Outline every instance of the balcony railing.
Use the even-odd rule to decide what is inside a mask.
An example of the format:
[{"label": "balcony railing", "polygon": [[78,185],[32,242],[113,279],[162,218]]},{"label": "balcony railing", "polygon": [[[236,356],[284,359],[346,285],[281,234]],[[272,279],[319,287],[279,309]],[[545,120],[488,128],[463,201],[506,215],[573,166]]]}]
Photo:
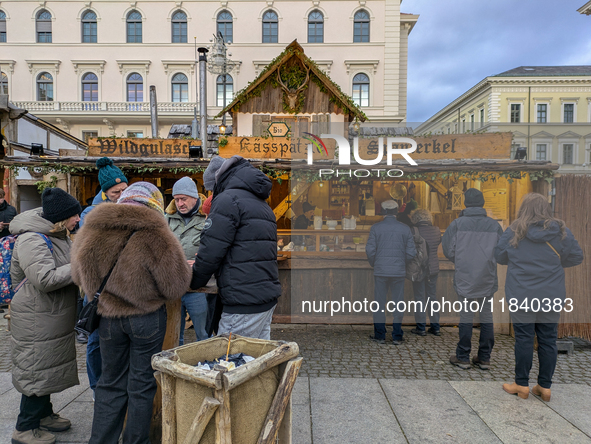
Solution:
[{"label": "balcony railing", "polygon": [[[150,113],[150,102],[88,102],[84,101],[78,102],[63,102],[41,101],[27,101],[25,102],[14,102],[15,106],[28,110],[30,112],[64,112],[115,113],[121,112],[122,113]],[[158,107],[158,113],[193,113],[193,109],[199,105],[197,103],[189,102],[159,102]]]}]

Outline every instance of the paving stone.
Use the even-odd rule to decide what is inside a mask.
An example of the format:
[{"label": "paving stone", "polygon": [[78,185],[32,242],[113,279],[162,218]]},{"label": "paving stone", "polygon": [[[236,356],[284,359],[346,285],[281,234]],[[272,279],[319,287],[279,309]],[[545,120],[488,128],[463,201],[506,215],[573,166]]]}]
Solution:
[{"label": "paving stone", "polygon": [[292,393],[292,442],[295,444],[310,444],[312,441],[311,418],[310,403],[309,379],[300,377],[297,380]]},{"label": "paving stone", "polygon": [[6,419],[13,420],[15,423],[19,413],[19,408],[22,396],[16,389],[12,388],[0,396],[0,419]]},{"label": "paving stone", "polygon": [[73,426],[68,431],[56,433],[57,443],[68,443],[87,442],[90,437],[92,428],[92,422],[94,407],[94,403],[88,402],[75,401],[70,403],[64,408],[58,411],[60,415],[70,420]]},{"label": "paving stone", "polygon": [[561,384],[553,384],[552,387],[551,401],[545,404],[550,408],[559,414],[584,433],[591,438],[591,406],[589,402],[591,399],[591,387],[583,384],[571,384],[567,385]]},{"label": "paving stone", "polygon": [[[502,442],[527,444],[532,443],[547,443],[574,444],[591,443],[591,439],[562,417],[556,414],[541,401],[532,396],[525,400],[514,395],[510,395],[503,391],[501,385],[497,382],[463,382],[451,381],[451,385],[474,410]],[[587,417],[591,417],[591,407],[586,407]]]}]

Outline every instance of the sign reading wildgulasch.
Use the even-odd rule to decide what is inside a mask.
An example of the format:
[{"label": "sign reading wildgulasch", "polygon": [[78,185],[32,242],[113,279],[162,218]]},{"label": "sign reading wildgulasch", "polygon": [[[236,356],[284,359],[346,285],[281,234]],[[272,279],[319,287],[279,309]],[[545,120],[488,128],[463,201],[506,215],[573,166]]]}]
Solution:
[{"label": "sign reading wildgulasch", "polygon": [[89,138],[88,156],[92,156],[101,157],[105,156],[112,157],[130,157],[153,158],[189,158],[189,146],[201,146],[201,141],[197,140],[179,139],[119,138]]}]

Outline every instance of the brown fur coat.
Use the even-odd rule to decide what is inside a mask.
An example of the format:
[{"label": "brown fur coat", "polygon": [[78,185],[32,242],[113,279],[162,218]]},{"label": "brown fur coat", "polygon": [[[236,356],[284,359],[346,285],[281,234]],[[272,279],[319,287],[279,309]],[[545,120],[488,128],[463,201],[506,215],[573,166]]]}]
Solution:
[{"label": "brown fur coat", "polygon": [[[166,220],[154,210],[147,207],[122,204],[106,204],[98,206],[89,213],[75,239],[71,254],[72,260],[72,279],[80,286],[91,301],[118,256],[118,261],[99,300],[98,313],[104,316],[114,318],[147,314],[155,311],[167,301],[181,298],[188,290],[191,277],[191,272],[180,244],[167,225]],[[134,230],[135,234],[129,238]]]}]

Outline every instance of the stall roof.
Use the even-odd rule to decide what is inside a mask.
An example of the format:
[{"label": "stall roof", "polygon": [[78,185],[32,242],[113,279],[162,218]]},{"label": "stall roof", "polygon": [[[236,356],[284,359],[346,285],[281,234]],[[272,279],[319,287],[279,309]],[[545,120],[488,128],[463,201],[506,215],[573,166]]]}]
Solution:
[{"label": "stall roof", "polygon": [[367,120],[367,117],[348,95],[341,91],[340,87],[335,83],[308,57],[304,54],[304,50],[299,44],[296,39],[277,57],[262,71],[260,75],[245,88],[237,94],[232,102],[221,111],[216,117],[220,117],[229,112],[237,105],[241,105],[245,100],[247,96],[280,68],[285,63],[290,59],[296,57],[308,68],[313,72],[327,90],[327,94],[335,98],[346,107],[346,111],[363,122]]}]

